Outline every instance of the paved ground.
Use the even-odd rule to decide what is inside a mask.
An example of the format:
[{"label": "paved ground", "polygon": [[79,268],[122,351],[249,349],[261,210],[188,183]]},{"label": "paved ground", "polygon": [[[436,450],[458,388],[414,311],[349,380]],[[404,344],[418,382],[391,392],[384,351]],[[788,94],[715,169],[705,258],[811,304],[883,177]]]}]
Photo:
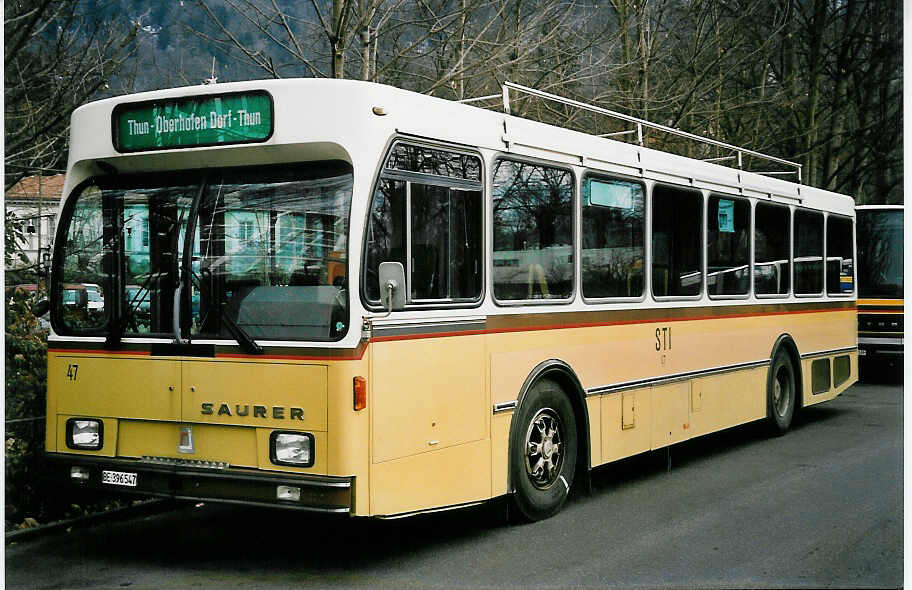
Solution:
[{"label": "paved ground", "polygon": [[669,472],[664,452],[648,453],[601,469],[595,472],[592,494],[575,496],[557,517],[533,525],[511,526],[500,523],[497,505],[394,521],[368,521],[219,506],[186,506],[169,513],[50,536],[5,547],[7,588],[277,588],[300,587],[460,588],[805,587],[897,587],[903,585],[902,385],[857,385],[832,402],[807,410],[787,435],[770,439],[757,424],[741,427],[673,447]]}]

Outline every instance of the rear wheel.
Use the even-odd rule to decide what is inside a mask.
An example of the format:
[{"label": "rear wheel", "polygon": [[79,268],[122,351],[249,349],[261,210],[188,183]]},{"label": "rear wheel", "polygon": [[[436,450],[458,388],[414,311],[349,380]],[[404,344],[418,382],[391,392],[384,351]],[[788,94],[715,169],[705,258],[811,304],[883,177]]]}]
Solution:
[{"label": "rear wheel", "polygon": [[534,385],[527,395],[515,419],[517,424],[511,444],[510,457],[511,480],[514,488],[513,498],[514,504],[523,520],[535,521],[550,517],[559,511],[567,497],[573,482],[577,455],[577,430],[571,404],[561,388],[554,381],[543,379]]},{"label": "rear wheel", "polygon": [[780,349],[776,354],[771,365],[768,383],[768,417],[774,432],[780,434],[785,432],[789,427],[793,418],[797,401],[797,389],[795,371],[791,358],[785,350]]}]

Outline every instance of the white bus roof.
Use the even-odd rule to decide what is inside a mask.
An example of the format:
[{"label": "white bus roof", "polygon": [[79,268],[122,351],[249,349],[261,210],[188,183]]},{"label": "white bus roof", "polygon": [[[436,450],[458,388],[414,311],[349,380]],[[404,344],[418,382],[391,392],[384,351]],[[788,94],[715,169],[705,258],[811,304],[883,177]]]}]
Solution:
[{"label": "white bus roof", "polygon": [[[155,171],[226,165],[258,164],[306,159],[338,158],[354,161],[369,155],[376,161],[392,136],[399,134],[544,159],[624,175],[806,206],[852,216],[855,206],[852,197],[772,177],[550,125],[473,106],[374,83],[349,80],[311,79],[281,79],[252,81],[173,88],[101,100],[79,107],[72,116],[66,195],[79,180],[92,173],[90,162],[101,162],[121,171]],[[249,91],[266,90],[274,102],[274,132],[266,142],[248,144],[173,149],[123,154],[114,148],[112,114],[119,104]],[[78,164],[84,168],[77,174],[71,173]]]}]

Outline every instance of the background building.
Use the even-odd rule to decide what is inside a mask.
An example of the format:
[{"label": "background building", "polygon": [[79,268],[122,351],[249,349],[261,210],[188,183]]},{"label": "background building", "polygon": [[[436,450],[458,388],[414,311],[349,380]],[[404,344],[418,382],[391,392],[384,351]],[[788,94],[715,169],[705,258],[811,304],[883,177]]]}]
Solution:
[{"label": "background building", "polygon": [[25,221],[25,234],[27,239],[21,251],[28,259],[28,264],[16,259],[13,268],[34,264],[41,260],[42,252],[49,252],[53,245],[59,207],[64,181],[64,174],[49,176],[30,176],[22,179],[5,193],[5,209],[14,214],[17,219]]}]

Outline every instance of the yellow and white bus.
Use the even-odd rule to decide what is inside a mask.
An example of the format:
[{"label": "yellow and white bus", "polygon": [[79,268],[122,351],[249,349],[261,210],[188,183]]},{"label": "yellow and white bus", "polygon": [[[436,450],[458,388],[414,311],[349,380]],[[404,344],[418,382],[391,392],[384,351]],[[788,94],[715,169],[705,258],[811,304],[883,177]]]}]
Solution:
[{"label": "yellow and white bus", "polygon": [[901,362],[904,348],[903,239],[904,207],[900,205],[866,205],[856,207],[858,246],[858,332],[859,354],[862,358],[862,367],[884,360]]},{"label": "yellow and white bus", "polygon": [[[525,119],[497,112],[367,82],[307,79],[256,81],[164,90],[93,102],[76,110],[52,274],[46,450],[54,475],[88,489],[385,517],[463,506],[509,496],[523,519],[553,516],[596,466],[750,421],[766,419],[776,431],[785,431],[800,408],[833,399],[855,381],[857,372],[854,204],[849,196]],[[104,308],[96,310],[66,303],[66,287],[99,284]]]}]

